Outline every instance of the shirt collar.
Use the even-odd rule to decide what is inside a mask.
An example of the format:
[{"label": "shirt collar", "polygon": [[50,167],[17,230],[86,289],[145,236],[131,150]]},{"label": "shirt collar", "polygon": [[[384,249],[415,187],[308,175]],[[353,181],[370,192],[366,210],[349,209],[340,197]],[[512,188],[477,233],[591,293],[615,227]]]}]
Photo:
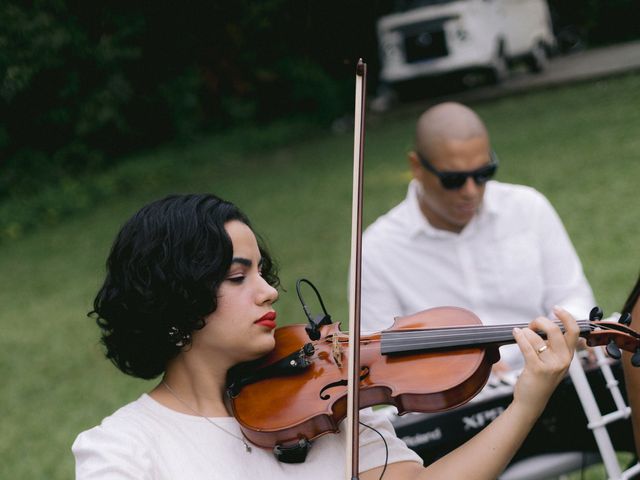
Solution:
[{"label": "shirt collar", "polygon": [[501,209],[499,202],[495,195],[495,186],[499,183],[494,180],[491,180],[487,182],[484,195],[483,200],[478,216],[484,217],[497,215]]},{"label": "shirt collar", "polygon": [[407,227],[410,236],[414,237],[420,234],[424,234],[431,237],[439,238],[458,237],[466,232],[475,228],[475,224],[483,222],[488,217],[493,216],[499,211],[499,207],[498,203],[492,194],[494,181],[489,181],[486,186],[484,197],[478,213],[473,218],[460,234],[438,229],[432,226],[422,212],[419,205],[418,196],[422,187],[417,180],[413,179],[409,184],[406,200],[408,207],[407,217],[408,223]]}]

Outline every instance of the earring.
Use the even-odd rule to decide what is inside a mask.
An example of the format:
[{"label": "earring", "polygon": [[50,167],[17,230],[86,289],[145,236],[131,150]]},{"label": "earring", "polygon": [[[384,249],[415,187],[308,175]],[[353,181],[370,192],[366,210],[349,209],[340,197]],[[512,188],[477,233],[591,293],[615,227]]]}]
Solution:
[{"label": "earring", "polygon": [[169,342],[174,344],[178,347],[183,347],[191,341],[191,334],[187,333],[182,333],[177,327],[173,326],[169,328],[168,336]]}]

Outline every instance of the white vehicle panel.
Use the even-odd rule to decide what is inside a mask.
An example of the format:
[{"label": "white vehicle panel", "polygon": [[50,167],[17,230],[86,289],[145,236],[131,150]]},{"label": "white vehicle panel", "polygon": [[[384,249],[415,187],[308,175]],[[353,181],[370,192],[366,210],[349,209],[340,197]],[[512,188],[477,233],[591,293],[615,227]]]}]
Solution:
[{"label": "white vehicle panel", "polygon": [[377,26],[382,67],[380,77],[383,82],[393,83],[428,75],[438,74],[459,70],[479,68],[494,69],[498,58],[508,59],[529,54],[537,46],[551,47],[554,43],[546,0],[459,0],[419,7],[403,12],[390,14],[379,19]]}]

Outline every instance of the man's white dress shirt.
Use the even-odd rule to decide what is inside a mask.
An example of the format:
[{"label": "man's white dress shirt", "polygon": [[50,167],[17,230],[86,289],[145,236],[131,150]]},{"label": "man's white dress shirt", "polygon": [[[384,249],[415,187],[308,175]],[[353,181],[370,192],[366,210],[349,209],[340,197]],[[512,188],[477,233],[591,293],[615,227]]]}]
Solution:
[{"label": "man's white dress shirt", "polygon": [[[421,185],[414,180],[410,183],[406,199],[372,224],[363,234],[362,273],[362,327],[364,331],[379,331],[392,326],[394,317],[408,315],[431,307],[448,305],[464,307],[475,313],[485,325],[496,324],[527,323],[539,315],[551,315],[552,306],[562,306],[578,318],[584,318],[595,304],[591,289],[586,279],[579,259],[558,215],[545,197],[533,188],[491,181],[487,183],[483,201],[478,213],[460,233],[439,230],[431,226],[420,210],[417,195]],[[502,358],[515,367],[521,366],[522,362],[518,349],[514,346],[500,348]]]}]

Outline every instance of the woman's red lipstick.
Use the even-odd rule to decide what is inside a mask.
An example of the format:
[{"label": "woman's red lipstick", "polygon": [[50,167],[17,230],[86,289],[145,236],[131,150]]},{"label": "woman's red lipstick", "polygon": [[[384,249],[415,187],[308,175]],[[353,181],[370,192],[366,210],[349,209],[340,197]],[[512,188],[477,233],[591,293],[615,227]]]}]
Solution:
[{"label": "woman's red lipstick", "polygon": [[277,312],[273,311],[267,313],[260,318],[255,323],[273,330],[277,326],[275,321],[276,317],[276,313]]}]

